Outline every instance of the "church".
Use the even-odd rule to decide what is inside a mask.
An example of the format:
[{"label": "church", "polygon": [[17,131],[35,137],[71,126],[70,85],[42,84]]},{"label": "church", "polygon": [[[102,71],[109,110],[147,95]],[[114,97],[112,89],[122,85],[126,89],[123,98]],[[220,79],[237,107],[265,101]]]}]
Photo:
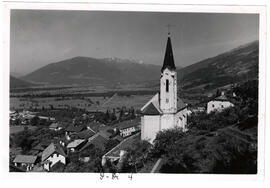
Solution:
[{"label": "church", "polygon": [[174,60],[172,46],[171,42],[170,33],[168,33],[168,37],[166,47],[165,55],[163,65],[161,69],[160,86],[160,92],[153,96],[141,109],[142,114],[141,121],[141,139],[149,141],[151,143],[153,143],[157,133],[162,130],[177,127],[182,128],[185,132],[187,129],[187,107],[181,99],[177,97],[177,74],[175,65]]}]

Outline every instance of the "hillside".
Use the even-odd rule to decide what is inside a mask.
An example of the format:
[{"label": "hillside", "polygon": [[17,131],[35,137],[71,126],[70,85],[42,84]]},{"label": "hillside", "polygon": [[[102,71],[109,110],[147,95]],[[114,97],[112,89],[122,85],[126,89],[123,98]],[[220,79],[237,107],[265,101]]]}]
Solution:
[{"label": "hillside", "polygon": [[212,89],[229,84],[237,82],[244,79],[252,79],[258,77],[258,41],[256,41],[239,47],[234,49],[230,51],[208,59],[199,62],[183,68],[183,69],[178,70],[178,78],[184,90],[198,88],[207,90]]},{"label": "hillside", "polygon": [[76,57],[74,58],[55,63],[52,63],[41,68],[21,78],[29,81],[41,83],[52,84],[85,84],[98,85],[102,84],[105,85],[109,85],[118,83],[122,84],[134,83],[138,83],[146,81],[157,80],[159,77],[160,67],[155,65],[140,64],[130,60],[110,59],[98,59],[86,57]]},{"label": "hillside", "polygon": [[34,84],[28,82],[17,78],[13,76],[10,76],[10,88],[22,88],[34,86]]},{"label": "hillside", "polygon": [[[161,66],[142,64],[135,61],[116,58],[108,58],[98,59],[87,57],[76,57],[71,59],[49,64],[29,74],[22,77],[22,79],[36,83],[41,83],[51,85],[61,85],[84,84],[109,86],[117,84],[144,84],[148,87],[153,87],[158,86]],[[210,90],[240,81],[248,79],[252,79],[258,77],[258,41],[254,41],[254,42],[246,44],[227,52],[211,58],[209,58],[186,67],[177,69],[178,75],[178,82],[181,82],[180,87],[185,90],[191,90],[205,91]]]}]

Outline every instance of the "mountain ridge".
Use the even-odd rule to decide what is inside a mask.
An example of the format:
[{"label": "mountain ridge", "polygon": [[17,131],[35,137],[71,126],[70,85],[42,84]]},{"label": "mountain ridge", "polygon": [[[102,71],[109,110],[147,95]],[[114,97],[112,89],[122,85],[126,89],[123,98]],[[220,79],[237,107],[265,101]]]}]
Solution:
[{"label": "mountain ridge", "polygon": [[[76,56],[76,57],[49,64],[22,77],[23,80],[30,81],[34,83],[41,83],[50,85],[61,84],[66,85],[79,84],[102,85],[123,84],[152,83],[153,86],[158,83],[162,64],[158,65],[145,64],[131,59],[109,58],[102,58],[100,59],[89,57]],[[247,76],[254,77],[258,76],[258,41],[254,41],[237,47],[224,53],[206,59],[185,67],[177,69],[178,75],[178,81],[183,89],[190,89],[203,86],[203,88],[212,88],[231,83],[244,78]]]}]

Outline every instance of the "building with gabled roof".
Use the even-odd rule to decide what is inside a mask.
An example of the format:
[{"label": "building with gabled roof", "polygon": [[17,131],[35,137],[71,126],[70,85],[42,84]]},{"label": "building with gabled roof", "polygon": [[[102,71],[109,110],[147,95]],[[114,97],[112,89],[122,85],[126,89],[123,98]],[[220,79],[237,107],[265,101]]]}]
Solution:
[{"label": "building with gabled roof", "polygon": [[80,139],[86,139],[86,140],[95,135],[95,132],[93,130],[89,129],[82,131],[76,134],[76,136]]},{"label": "building with gabled roof", "polygon": [[23,169],[24,170],[29,171],[33,169],[35,162],[36,164],[37,156],[29,155],[17,155],[13,161],[14,165],[15,166]]},{"label": "building with gabled roof", "polygon": [[187,131],[187,106],[182,100],[177,97],[177,76],[176,67],[174,61],[171,41],[170,32],[168,37],[163,65],[161,69],[160,86],[160,92],[151,98],[141,109],[143,115],[141,118],[141,139],[150,141],[152,143],[155,138],[157,133],[162,130],[171,128],[176,127],[180,127],[183,131]]},{"label": "building with gabled roof", "polygon": [[87,129],[88,128],[84,125],[79,125],[77,126],[71,125],[66,128],[65,136],[66,134],[66,139],[69,140],[71,139],[71,135],[76,134]]},{"label": "building with gabled roof", "polygon": [[81,147],[82,149],[82,146],[88,141],[84,139],[77,139],[71,142],[67,145],[67,150],[73,152],[78,151]]},{"label": "building with gabled roof", "polygon": [[49,171],[51,167],[59,161],[64,164],[66,164],[66,156],[67,156],[64,150],[61,146],[57,144],[51,143],[43,152],[41,157],[41,161],[45,170]]},{"label": "building with gabled roof", "polygon": [[95,135],[88,139],[88,142],[79,150],[80,152],[91,146],[91,145],[102,150],[105,150],[106,146],[106,145],[109,141],[109,139],[103,136],[99,133],[96,133]]},{"label": "building with gabled roof", "polygon": [[211,100],[207,103],[207,114],[208,114],[214,111],[220,112],[227,108],[231,107],[235,106],[234,105],[227,97],[223,91],[221,94],[221,95]]},{"label": "building with gabled roof", "polygon": [[114,125],[115,129],[118,129],[120,133],[120,136],[125,137],[129,136],[136,132],[138,129],[139,131],[140,123],[141,125],[140,118],[135,118],[137,119],[128,120],[120,122]]}]

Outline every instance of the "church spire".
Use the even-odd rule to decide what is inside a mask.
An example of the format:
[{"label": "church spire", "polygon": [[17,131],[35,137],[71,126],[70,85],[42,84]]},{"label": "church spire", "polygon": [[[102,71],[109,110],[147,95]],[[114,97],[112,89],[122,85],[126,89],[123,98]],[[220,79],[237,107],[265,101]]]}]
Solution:
[{"label": "church spire", "polygon": [[176,68],[174,62],[172,47],[170,36],[170,32],[168,32],[168,37],[167,42],[165,55],[163,65],[161,71],[161,72],[165,69],[167,68],[171,70],[175,70]]}]

